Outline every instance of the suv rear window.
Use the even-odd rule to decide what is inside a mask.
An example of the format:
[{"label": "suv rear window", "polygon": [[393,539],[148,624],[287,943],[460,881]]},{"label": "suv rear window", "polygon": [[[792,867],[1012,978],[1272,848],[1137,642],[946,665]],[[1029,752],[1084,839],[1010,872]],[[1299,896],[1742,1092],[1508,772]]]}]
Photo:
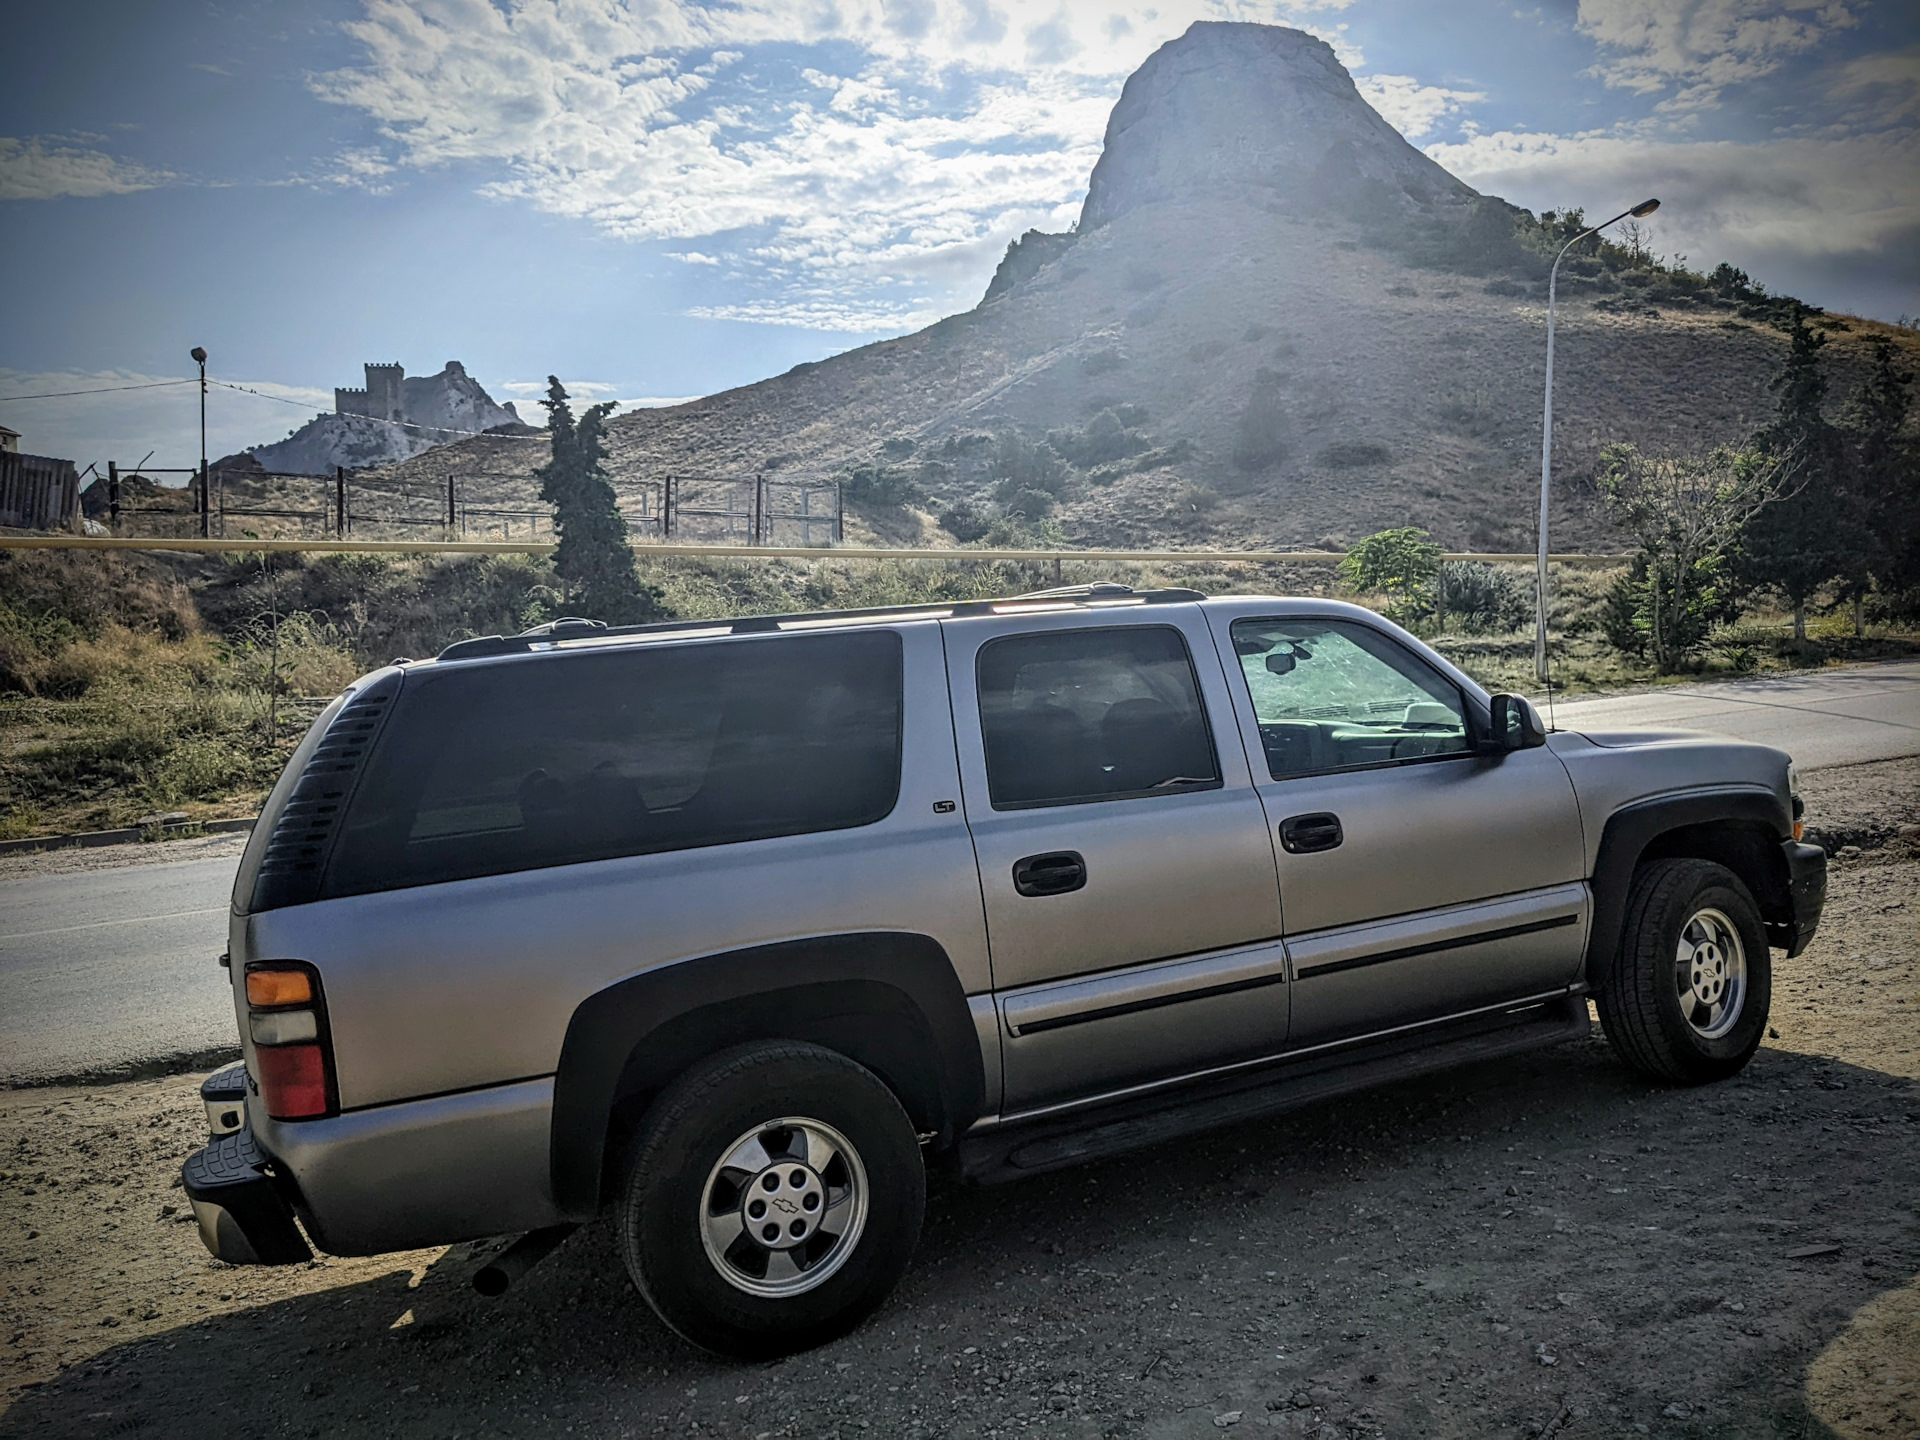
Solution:
[{"label": "suv rear window", "polygon": [[1057,630],[989,640],[978,652],[977,683],[991,804],[997,809],[1025,808],[1218,788],[1221,778],[1188,650],[1178,630],[1164,626]]},{"label": "suv rear window", "polygon": [[897,634],[873,632],[584,653],[413,673],[352,800],[321,894],[331,897],[630,855],[853,827],[880,821],[895,806],[901,763],[902,658]]}]

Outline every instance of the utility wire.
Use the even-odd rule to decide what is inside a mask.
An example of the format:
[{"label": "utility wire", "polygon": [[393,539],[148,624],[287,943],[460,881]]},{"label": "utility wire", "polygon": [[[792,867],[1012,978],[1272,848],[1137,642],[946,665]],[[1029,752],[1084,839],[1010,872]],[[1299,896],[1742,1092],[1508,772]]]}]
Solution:
[{"label": "utility wire", "polygon": [[[51,398],[62,398],[195,384],[194,378],[181,379],[60,392],[48,392],[0,397],[0,403]],[[269,394],[250,387],[209,377],[207,383],[314,412],[318,416],[328,413],[305,401]],[[430,426],[378,417],[361,415],[354,417],[376,423],[441,435],[482,436],[488,432]],[[547,440],[545,432],[536,436],[494,435],[494,439],[523,440]]]},{"label": "utility wire", "polygon": [[66,398],[76,396],[165,387],[196,383],[192,378],[60,392],[50,392],[0,397],[0,403],[49,398]]}]

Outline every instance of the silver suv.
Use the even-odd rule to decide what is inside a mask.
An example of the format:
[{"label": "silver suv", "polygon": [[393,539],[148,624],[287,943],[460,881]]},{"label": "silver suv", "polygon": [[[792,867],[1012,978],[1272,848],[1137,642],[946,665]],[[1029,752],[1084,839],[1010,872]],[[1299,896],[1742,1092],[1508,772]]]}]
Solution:
[{"label": "silver suv", "polygon": [[1492,695],[1402,630],[1350,604],[1096,586],[998,601],[610,629],[584,620],[465,643],[367,675],[320,716],[271,794],[234,886],[229,955],[245,1068],[208,1083],[219,1135],[184,1170],[206,1244],[230,1262],[287,1263],[321,1250],[357,1255],[526,1232],[478,1281],[497,1291],[580,1222],[613,1211],[634,1283],[669,1325],[698,1344],[746,1357],[784,1353],[845,1331],[881,1302],[909,1263],[931,1162],[983,1183],[1045,1171],[1374,1084],[1587,1034],[1590,996],[1620,1057],[1658,1079],[1694,1084],[1735,1074],[1761,1042],[1770,1002],[1770,946],[1796,955],[1813,934],[1825,891],[1824,853],[1803,843],[1789,757],[1764,747],[1695,735],[1546,733],[1525,699]]}]

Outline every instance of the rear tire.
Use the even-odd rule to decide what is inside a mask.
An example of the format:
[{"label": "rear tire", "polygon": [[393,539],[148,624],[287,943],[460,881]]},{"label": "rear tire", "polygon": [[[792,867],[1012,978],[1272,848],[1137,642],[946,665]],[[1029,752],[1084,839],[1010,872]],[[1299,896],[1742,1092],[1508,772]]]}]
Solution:
[{"label": "rear tire", "polygon": [[1726,1079],[1744,1068],[1764,1037],[1770,1005],[1770,958],[1761,917],[1744,883],[1723,865],[1697,859],[1664,859],[1645,863],[1637,869],[1629,894],[1620,950],[1612,973],[1597,1000],[1604,1031],[1619,1057],[1630,1067],[1653,1078],[1687,1085]]},{"label": "rear tire", "polygon": [[656,1101],[643,1124],[620,1204],[620,1232],[626,1265],[638,1289],[669,1327],[697,1345],[744,1359],[768,1359],[817,1345],[851,1330],[884,1300],[906,1268],[920,1231],[925,1201],[925,1174],[913,1125],[890,1090],[868,1070],[836,1052],[801,1042],[763,1042],[720,1053],[685,1074]]}]

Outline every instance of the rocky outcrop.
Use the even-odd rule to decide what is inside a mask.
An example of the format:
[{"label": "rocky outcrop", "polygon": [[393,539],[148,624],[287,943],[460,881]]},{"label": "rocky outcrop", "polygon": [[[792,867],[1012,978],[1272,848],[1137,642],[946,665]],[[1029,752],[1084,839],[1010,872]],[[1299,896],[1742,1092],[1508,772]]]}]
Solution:
[{"label": "rocky outcrop", "polygon": [[1102,155],[1092,173],[1078,231],[1084,234],[1144,206],[1173,202],[1235,201],[1309,207],[1334,203],[1345,209],[1364,192],[1412,211],[1471,202],[1477,193],[1412,146],[1362,98],[1329,44],[1298,30],[1245,23],[1201,22],[1155,52],[1128,80],[1109,120]]},{"label": "rocky outcrop", "polygon": [[1070,249],[1076,237],[1073,233],[1050,233],[1032,229],[1010,243],[1007,251],[990,282],[982,302],[990,301],[1011,290]]},{"label": "rocky outcrop", "polygon": [[438,375],[407,378],[402,382],[407,421],[417,425],[478,434],[501,425],[520,423],[520,418],[512,404],[496,404],[484,389],[465,372],[462,362],[450,359]]},{"label": "rocky outcrop", "polygon": [[[281,441],[253,448],[249,453],[268,471],[296,474],[331,474],[336,467],[365,468],[396,464],[438,446],[521,423],[512,404],[499,405],[466,373],[460,361],[449,361],[438,375],[405,378],[398,365],[369,365],[367,390],[336,390],[336,414],[322,414]],[[393,412],[392,417],[367,411]]]},{"label": "rocky outcrop", "polygon": [[450,432],[413,430],[395,423],[364,416],[337,413],[320,415],[279,443],[255,447],[249,452],[269,471],[294,474],[331,475],[339,465],[350,469],[394,464],[461,437]]}]

